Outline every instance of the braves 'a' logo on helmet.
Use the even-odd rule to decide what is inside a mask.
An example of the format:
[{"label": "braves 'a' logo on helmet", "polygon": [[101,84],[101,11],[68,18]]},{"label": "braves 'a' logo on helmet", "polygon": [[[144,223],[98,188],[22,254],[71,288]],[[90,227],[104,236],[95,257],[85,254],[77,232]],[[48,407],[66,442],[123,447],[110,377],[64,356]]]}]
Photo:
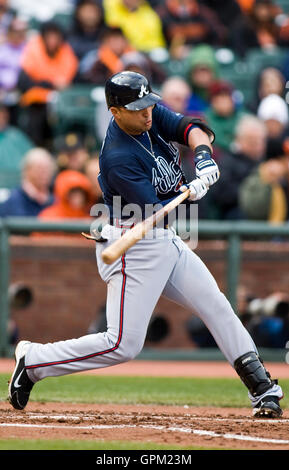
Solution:
[{"label": "braves 'a' logo on helmet", "polygon": [[149,90],[147,89],[145,85],[141,85],[141,89],[138,95],[139,98],[141,98],[145,95],[149,94]]}]

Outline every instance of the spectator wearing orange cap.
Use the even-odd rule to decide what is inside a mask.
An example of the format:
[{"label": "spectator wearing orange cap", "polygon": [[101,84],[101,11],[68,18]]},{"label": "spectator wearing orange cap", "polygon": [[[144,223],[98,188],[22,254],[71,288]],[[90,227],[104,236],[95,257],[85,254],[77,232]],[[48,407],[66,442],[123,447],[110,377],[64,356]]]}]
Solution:
[{"label": "spectator wearing orange cap", "polygon": [[90,209],[93,203],[93,199],[92,186],[89,179],[85,175],[80,172],[72,170],[63,170],[56,178],[54,187],[55,203],[40,213],[39,218],[48,220],[61,219],[68,219],[66,218],[75,219],[89,219]]}]

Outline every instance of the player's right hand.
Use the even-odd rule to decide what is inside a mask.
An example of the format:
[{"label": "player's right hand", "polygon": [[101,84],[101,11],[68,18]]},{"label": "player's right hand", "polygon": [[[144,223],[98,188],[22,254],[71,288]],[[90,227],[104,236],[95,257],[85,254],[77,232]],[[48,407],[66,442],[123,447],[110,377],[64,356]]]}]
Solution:
[{"label": "player's right hand", "polygon": [[202,179],[198,178],[196,178],[187,185],[185,185],[181,186],[180,191],[183,192],[187,190],[188,189],[190,189],[190,195],[187,200],[194,201],[199,200],[207,194],[209,187]]}]

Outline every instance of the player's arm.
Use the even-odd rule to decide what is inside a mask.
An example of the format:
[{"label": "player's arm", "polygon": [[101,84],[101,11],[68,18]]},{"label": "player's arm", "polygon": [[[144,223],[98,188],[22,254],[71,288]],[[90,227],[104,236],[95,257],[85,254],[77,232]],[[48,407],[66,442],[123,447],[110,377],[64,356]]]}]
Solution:
[{"label": "player's arm", "polygon": [[[176,196],[162,200],[157,197],[155,190],[149,178],[140,169],[129,167],[119,166],[115,166],[110,169],[108,180],[111,187],[125,201],[129,204],[137,204],[141,209],[143,216],[145,216],[146,205],[156,206],[156,208],[160,205],[164,206],[173,200]],[[208,189],[206,185],[202,180],[197,178],[190,183],[189,187],[191,191],[191,194],[188,200],[193,201],[199,200],[206,195]],[[188,188],[185,185],[180,188],[179,192],[183,192]]]},{"label": "player's arm", "polygon": [[210,186],[216,182],[219,178],[220,174],[218,166],[212,156],[212,145],[215,136],[212,130],[202,121],[188,117],[183,117],[178,126],[179,142],[189,146],[194,152],[194,159],[196,176],[204,181],[206,185]]},{"label": "player's arm", "polygon": [[[160,200],[157,196],[154,188],[149,177],[145,175],[141,167],[135,166],[116,165],[111,167],[108,176],[108,181],[111,188],[115,193],[121,196],[123,200],[129,204],[137,204],[141,209],[143,216],[145,213],[146,205],[156,206],[160,205],[164,206],[174,199],[176,197]],[[198,180],[196,185],[191,188],[192,195],[190,199],[195,200],[201,199],[207,191],[206,185],[200,180]]]},{"label": "player's arm", "polygon": [[217,165],[212,156],[212,144],[215,138],[215,135],[212,129],[203,121],[199,119],[181,115],[181,114],[173,112],[161,105],[157,105],[153,112],[153,117],[156,121],[162,135],[168,140],[177,142],[183,145],[189,146],[194,152],[194,158],[196,173],[196,177],[203,179],[205,183],[209,186],[215,183],[219,177],[219,170]]}]

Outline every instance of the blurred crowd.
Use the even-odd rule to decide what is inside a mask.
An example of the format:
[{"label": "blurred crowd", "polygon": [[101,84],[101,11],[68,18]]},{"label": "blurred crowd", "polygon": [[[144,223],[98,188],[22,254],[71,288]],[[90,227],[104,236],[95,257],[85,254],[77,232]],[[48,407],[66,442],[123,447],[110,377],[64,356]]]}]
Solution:
[{"label": "blurred crowd", "polygon": [[[172,110],[204,119],[215,130],[214,156],[219,165],[221,174],[219,182],[199,204],[199,217],[203,219],[228,220],[263,220],[272,223],[281,223],[289,219],[289,116],[286,98],[286,84],[289,79],[289,11],[283,9],[285,3],[274,0],[114,0],[0,0],[0,216],[36,216],[44,218],[88,218],[91,205],[103,199],[97,182],[99,149],[109,117],[104,101],[103,87],[106,79],[114,73],[127,69],[141,72],[150,79],[155,90],[162,94],[162,104]],[[89,98],[95,96],[94,126],[64,124],[65,118],[56,119],[56,105],[69,90],[79,90],[78,101],[82,107],[84,90],[89,90]],[[269,60],[257,69],[253,79],[249,84],[251,99],[247,99],[241,84],[228,78],[227,70],[236,64],[234,77],[256,65],[253,53],[264,54]],[[194,173],[192,152],[180,145],[183,169],[189,181]]]}]

